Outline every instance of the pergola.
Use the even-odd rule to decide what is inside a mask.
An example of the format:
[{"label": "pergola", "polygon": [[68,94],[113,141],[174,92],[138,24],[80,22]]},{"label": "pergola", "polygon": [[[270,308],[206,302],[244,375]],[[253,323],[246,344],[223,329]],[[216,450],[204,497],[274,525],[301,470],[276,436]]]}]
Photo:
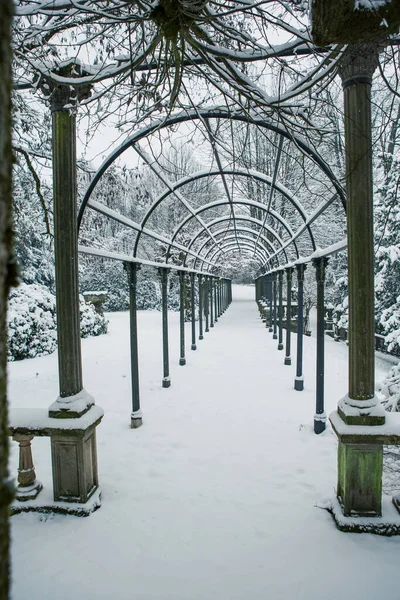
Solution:
[{"label": "pergola", "polygon": [[[55,506],[70,513],[67,504],[79,504],[79,513],[88,513],[99,505],[95,431],[103,415],[83,386],[79,328],[78,252],[125,263],[129,275],[131,304],[132,400],[131,425],[134,429],[142,424],[139,390],[136,307],[136,287],[140,264],[158,268],[162,283],[164,387],[170,386],[168,345],[167,284],[170,270],[179,272],[181,308],[181,365],[185,366],[183,328],[185,286],[189,275],[192,312],[192,350],[196,349],[196,330],[194,302],[196,279],[199,291],[199,339],[222,314],[231,301],[230,282],[220,265],[226,256],[233,253],[250,256],[257,263],[256,300],[269,304],[269,328],[276,338],[279,324],[279,350],[283,350],[282,327],[283,316],[282,295],[284,274],[287,282],[287,323],[290,323],[293,269],[297,270],[299,323],[295,389],[302,391],[302,287],[306,263],[315,265],[318,290],[317,402],[313,428],[317,434],[324,430],[327,419],[323,407],[323,369],[324,289],[325,269],[329,256],[347,248],[349,280],[349,391],[330,420],[339,439],[337,499],[333,513],[339,528],[355,530],[345,519],[364,516],[381,517],[382,444],[400,442],[400,428],[389,422],[374,393],[374,319],[371,112],[371,84],[381,48],[399,40],[388,37],[399,28],[398,1],[380,7],[356,33],[345,1],[334,16],[328,9],[330,0],[320,0],[313,4],[313,37],[321,55],[328,54],[319,67],[283,97],[271,101],[272,111],[262,111],[266,99],[258,87],[251,97],[246,80],[217,49],[198,42],[198,57],[187,66],[207,65],[224,80],[229,76],[236,93],[240,85],[254,105],[248,109],[217,106],[181,111],[153,121],[131,134],[103,163],[87,189],[77,215],[76,168],[76,112],[70,108],[89,99],[92,85],[101,79],[96,75],[84,72],[73,60],[62,65],[58,71],[41,70],[38,86],[50,100],[52,116],[54,210],[60,394],[43,420],[32,427],[22,420],[10,425],[13,435],[22,439],[23,457],[31,478],[35,477],[29,443],[34,435],[51,436]],[[327,74],[332,78],[337,72],[342,80],[344,104],[346,157],[346,191],[334,170],[295,126],[290,127],[293,111],[283,103],[305,89],[314,76],[318,85]],[[91,197],[110,166],[126,151],[131,151],[154,172],[162,190],[138,222]],[[155,135],[195,126],[197,138],[206,148],[206,168],[172,181],[165,172],[162,162],[147,152]],[[225,123],[257,129],[274,149],[275,163],[270,175],[229,160],[220,125]],[[95,211],[125,227],[130,233],[130,252],[108,252],[79,243],[78,233],[88,211]],[[284,154],[300,154],[315,185],[315,197],[305,207],[305,196],[280,179],[280,163]],[[315,52],[317,48],[304,37],[275,50],[255,52],[255,59]],[[157,212],[170,203],[181,208],[182,219],[168,235],[157,224]],[[213,181],[220,193],[216,200],[189,197],[187,191],[192,183]],[[339,216],[339,225],[324,245],[320,222],[326,214]],[[256,182],[262,188],[262,200],[254,200],[244,193],[246,181]],[[162,247],[163,259],[149,260],[143,249]],[[290,364],[290,326],[286,327],[285,364]],[[137,60],[137,69],[150,72],[158,65]],[[176,58],[175,69],[184,73],[187,63]],[[379,25],[384,17],[389,25],[384,37]],[[118,67],[120,73],[127,67],[122,57]],[[159,25],[166,40],[172,34]],[[196,4],[192,20],[202,8]],[[341,44],[328,52],[326,45]],[[177,95],[178,78],[171,95]],[[53,9],[63,12],[62,2]],[[380,531],[373,523],[369,530]]]}]

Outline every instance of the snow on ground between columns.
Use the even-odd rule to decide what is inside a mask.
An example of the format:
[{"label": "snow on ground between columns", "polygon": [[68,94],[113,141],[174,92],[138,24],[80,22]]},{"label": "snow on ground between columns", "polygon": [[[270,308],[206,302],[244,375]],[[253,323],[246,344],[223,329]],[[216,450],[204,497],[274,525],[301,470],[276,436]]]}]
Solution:
[{"label": "snow on ground between columns", "polygon": [[[190,322],[186,330],[187,366],[179,366],[179,313],[169,313],[170,333],[171,388],[162,389],[161,314],[157,312],[138,312],[142,428],[130,430],[129,313],[109,314],[109,334],[83,340],[84,386],[106,412],[98,431],[99,478],[102,491],[102,508],[88,518],[57,515],[22,514],[12,517],[12,600],[126,599],[145,600],[296,600],[338,600],[370,600],[399,597],[398,557],[400,538],[383,538],[367,534],[345,534],[338,531],[330,514],[316,506],[333,497],[336,483],[336,439],[330,427],[318,437],[312,432],[315,407],[315,339],[304,337],[304,392],[293,390],[296,367],[283,365],[284,355],[259,317],[252,286],[233,286],[233,304],[197,345],[197,351],[190,351]],[[47,408],[58,396],[57,356],[53,355],[9,364],[11,407]],[[326,338],[326,413],[331,412],[347,391],[347,346]],[[32,444],[37,476],[47,488],[51,485],[50,440],[37,438]],[[17,472],[17,445],[13,443],[10,470]],[[385,374],[380,367],[378,380]]]}]

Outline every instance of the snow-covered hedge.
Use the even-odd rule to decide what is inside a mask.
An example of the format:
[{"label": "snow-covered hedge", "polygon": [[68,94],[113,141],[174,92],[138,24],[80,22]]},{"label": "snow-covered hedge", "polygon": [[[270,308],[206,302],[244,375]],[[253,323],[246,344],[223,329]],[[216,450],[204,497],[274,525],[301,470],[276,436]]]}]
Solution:
[{"label": "snow-covered hedge", "polygon": [[[8,331],[8,360],[13,361],[52,353],[56,348],[57,344],[56,323],[56,307],[55,296],[49,292],[47,288],[41,285],[35,284],[30,285],[23,283],[17,288],[12,289],[10,293],[7,319]],[[81,337],[106,333],[108,322],[94,310],[93,305],[87,304],[81,295],[80,299],[81,319]]]},{"label": "snow-covered hedge", "polygon": [[382,332],[385,337],[385,342],[387,345],[388,352],[398,355],[400,355],[400,296],[398,296],[395,303],[389,308],[383,311],[380,320],[379,324],[382,329]]},{"label": "snow-covered hedge", "polygon": [[383,382],[377,384],[377,394],[385,408],[389,412],[400,412],[400,362],[399,364],[391,368],[388,374]]}]

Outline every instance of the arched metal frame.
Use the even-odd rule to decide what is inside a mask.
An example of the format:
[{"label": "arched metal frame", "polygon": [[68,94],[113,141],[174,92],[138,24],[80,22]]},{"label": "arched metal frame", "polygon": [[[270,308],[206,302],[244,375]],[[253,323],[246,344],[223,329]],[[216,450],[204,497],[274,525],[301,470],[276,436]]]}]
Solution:
[{"label": "arched metal frame", "polygon": [[[253,242],[252,246],[258,249],[259,255],[264,257],[264,260],[268,258],[269,254],[266,252],[264,247],[257,245],[256,240],[248,236],[245,236],[241,234],[236,237],[236,235],[227,235],[224,239],[222,243],[223,245],[216,251],[222,251],[225,247],[225,242],[230,242],[230,240],[236,240],[236,246],[239,252],[243,244],[248,244]],[[204,261],[211,253],[217,249],[215,247],[211,247],[205,252]]]},{"label": "arched metal frame", "polygon": [[248,253],[252,255],[252,256],[256,255],[261,260],[265,260],[265,256],[261,254],[259,248],[254,244],[244,243],[239,249],[235,239],[235,242],[231,242],[225,245],[222,250],[220,248],[216,249],[214,248],[215,253],[211,258],[214,260],[218,255],[222,253],[226,254],[229,252],[235,252],[233,251],[239,252],[239,250],[244,251],[248,250]]},{"label": "arched metal frame", "polygon": [[[240,227],[236,226],[237,231],[245,231],[258,236],[258,232],[248,227]],[[226,228],[222,228],[214,231],[214,235],[227,234],[233,230]],[[193,245],[204,232],[200,232],[193,237],[188,247],[189,250]],[[213,225],[226,221],[230,221],[232,217],[225,217],[217,219],[213,222]],[[275,250],[270,240],[264,236],[261,236],[261,239],[267,243],[272,251]],[[210,242],[207,240],[197,249],[199,254],[203,249],[206,244]],[[268,228],[268,231],[278,239],[282,247],[282,241],[277,237],[275,233]],[[246,217],[240,218],[236,216],[236,221],[242,220],[247,221]],[[258,224],[260,223],[258,220],[254,219]]]},{"label": "arched metal frame", "polygon": [[[271,186],[292,204],[304,222],[306,223],[307,216],[301,204],[290,192],[286,187],[279,183],[273,183],[273,178],[253,170],[243,171],[245,170],[223,169],[223,176],[229,175],[236,177],[249,177],[265,184]],[[220,170],[213,170],[207,173],[202,172],[193,174],[178,181],[174,184],[173,189],[168,190],[159,196],[149,209],[142,222],[140,226],[145,227],[148,220],[159,205],[173,193],[177,190],[186,185],[204,178],[213,177],[222,174]],[[310,227],[307,226],[313,248],[315,251],[315,244],[313,235]],[[140,241],[141,235],[140,232],[135,244],[134,256],[137,256],[138,245]],[[263,203],[258,203],[257,208],[266,211],[267,207]],[[278,214],[274,211],[270,209],[268,212],[272,215],[278,218]],[[180,230],[180,226],[174,234],[173,241]],[[286,227],[284,222],[281,219],[281,223]],[[240,202],[235,201],[235,205]]]},{"label": "arched metal frame", "polygon": [[[242,205],[253,207],[266,213],[263,221],[257,220],[253,221],[259,228],[257,235],[257,245],[261,242],[262,251],[256,253],[261,267],[265,268],[267,264],[280,263],[279,256],[282,252],[286,264],[288,259],[285,249],[292,246],[297,259],[300,257],[296,241],[303,232],[307,232],[313,252],[316,247],[311,225],[316,218],[315,214],[308,216],[300,203],[289,190],[275,179],[253,170],[222,168],[218,153],[213,149],[219,168],[210,171],[192,174],[173,183],[158,173],[154,162],[146,158],[145,154],[138,146],[139,141],[161,129],[189,121],[202,120],[208,124],[208,119],[226,119],[242,122],[266,129],[279,135],[281,140],[286,139],[292,143],[314,162],[335,188],[334,197],[322,207],[322,212],[338,196],[345,208],[345,192],[327,164],[314,149],[305,142],[301,137],[291,134],[287,130],[275,123],[261,119],[257,116],[251,117],[218,108],[209,110],[193,111],[175,115],[162,121],[157,121],[128,137],[104,162],[95,175],[84,196],[78,215],[78,227],[80,226],[85,210],[88,205],[92,208],[136,230],[137,234],[134,249],[135,258],[142,235],[147,235],[167,245],[167,263],[173,247],[184,252],[184,266],[191,254],[195,266],[200,261],[210,271],[215,268],[214,258],[223,250],[216,236],[223,233],[222,229],[217,231],[210,229],[217,223],[228,222],[228,227],[224,230],[224,239],[233,230],[237,248],[244,243],[243,234],[237,228],[236,221],[243,220],[251,221],[252,217],[240,214],[236,216],[232,207]],[[135,223],[115,211],[90,200],[91,195],[102,176],[118,157],[132,147],[159,176],[168,189],[159,196],[146,213],[141,223]],[[293,232],[288,222],[279,214],[263,203],[242,199],[233,201],[227,188],[225,176],[238,177],[249,177],[265,184],[278,193],[292,205],[303,224],[297,231]],[[178,226],[170,239],[148,230],[145,225],[157,207],[172,194],[176,195],[190,213]],[[228,199],[215,202],[194,209],[179,192],[180,188],[199,179],[217,176],[222,178]],[[198,221],[202,229],[194,234],[189,244],[185,246],[176,242],[176,238],[194,218]],[[224,215],[208,223],[203,221],[200,215],[206,211],[229,205],[231,209],[231,216]],[[266,222],[268,216],[276,220],[289,236],[289,240],[282,240]],[[193,245],[204,234],[208,235],[208,239],[201,245],[198,252],[193,252]],[[207,258],[211,253],[207,245],[211,243],[218,248],[209,262]],[[269,239],[267,235],[272,236],[274,240]],[[201,254],[206,248],[206,255]]]},{"label": "arched metal frame", "polygon": [[[289,235],[289,243],[291,243],[291,239],[294,234],[293,232],[286,222],[274,211],[267,211],[266,205],[249,200],[237,200],[234,205],[244,205],[256,208],[268,213],[280,222],[280,223]],[[195,212],[201,213],[221,206],[227,205],[227,200],[220,200],[201,207]],[[183,220],[174,233],[171,239],[171,242],[175,243],[175,238],[182,229],[194,216],[190,215]],[[279,242],[282,250],[285,242],[279,238],[276,233],[272,230],[274,236]],[[299,255],[296,243],[294,241],[294,247],[297,258]],[[271,228],[265,225],[264,224],[264,229],[271,232]],[[238,215],[234,218],[239,219],[246,216],[244,215]],[[170,247],[167,252],[167,258],[170,254]],[[232,220],[232,217],[225,217],[229,220]],[[187,257],[183,263],[186,264]],[[209,222],[207,226],[212,226]],[[313,247],[315,250],[315,243]]]}]

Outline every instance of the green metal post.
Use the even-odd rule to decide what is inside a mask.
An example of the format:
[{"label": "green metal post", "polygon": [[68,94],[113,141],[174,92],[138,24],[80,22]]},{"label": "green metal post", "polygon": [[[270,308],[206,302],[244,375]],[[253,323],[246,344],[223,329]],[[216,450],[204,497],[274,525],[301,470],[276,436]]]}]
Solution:
[{"label": "green metal post", "polygon": [[185,348],[185,295],[185,272],[180,270],[179,274],[180,288],[180,354],[179,365],[182,366],[186,365]]},{"label": "green metal post", "polygon": [[191,350],[195,351],[197,349],[196,342],[196,337],[195,314],[195,273],[190,273],[191,289],[191,327],[192,337]]},{"label": "green metal post", "polygon": [[198,284],[199,304],[198,308],[199,318],[199,340],[203,340],[204,336],[203,335],[203,291],[202,276],[200,273],[198,276]]},{"label": "green metal post", "polygon": [[136,296],[137,288],[137,273],[140,269],[140,264],[136,263],[125,263],[125,267],[128,273],[130,294],[130,338],[131,360],[131,375],[132,397],[131,428],[139,428],[142,424],[142,412],[140,406],[139,375],[138,354],[138,340],[137,317],[137,300]]},{"label": "green metal post", "polygon": [[286,350],[284,362],[285,365],[291,365],[291,323],[292,307],[291,303],[292,287],[292,279],[293,267],[286,267],[287,291],[286,314]]},{"label": "green metal post", "polygon": [[298,284],[298,305],[297,328],[297,350],[296,373],[294,388],[297,391],[302,391],[304,388],[303,365],[303,309],[304,287],[304,274],[306,267],[305,263],[296,265]]},{"label": "green metal post", "polygon": [[210,276],[209,280],[210,292],[210,328],[214,328],[214,278]]},{"label": "green metal post", "polygon": [[278,350],[283,350],[284,346],[283,345],[283,272],[282,270],[278,272],[279,305],[278,309],[279,329]]},{"label": "green metal post", "polygon": [[204,302],[205,322],[205,332],[209,332],[209,310],[210,306],[209,297],[210,292],[209,279],[211,279],[207,276],[205,277],[204,288],[204,296],[205,304]]},{"label": "green metal post", "polygon": [[316,269],[317,291],[317,354],[316,377],[316,413],[314,419],[314,432],[318,434],[324,431],[326,427],[326,416],[324,410],[324,343],[325,339],[324,326],[325,309],[324,300],[324,293],[326,266],[328,262],[327,257],[314,258],[312,262]]},{"label": "green metal post", "polygon": [[214,323],[217,323],[218,321],[219,314],[218,311],[218,278],[215,278],[214,283]]},{"label": "green metal post", "polygon": [[274,303],[273,310],[273,339],[277,339],[278,338],[277,331],[277,275],[275,272],[273,275],[273,299]]},{"label": "green metal post", "polygon": [[169,388],[171,384],[169,369],[169,353],[168,330],[168,280],[169,268],[163,267],[158,269],[161,277],[162,297],[162,327],[163,349],[163,371],[162,388]]}]

